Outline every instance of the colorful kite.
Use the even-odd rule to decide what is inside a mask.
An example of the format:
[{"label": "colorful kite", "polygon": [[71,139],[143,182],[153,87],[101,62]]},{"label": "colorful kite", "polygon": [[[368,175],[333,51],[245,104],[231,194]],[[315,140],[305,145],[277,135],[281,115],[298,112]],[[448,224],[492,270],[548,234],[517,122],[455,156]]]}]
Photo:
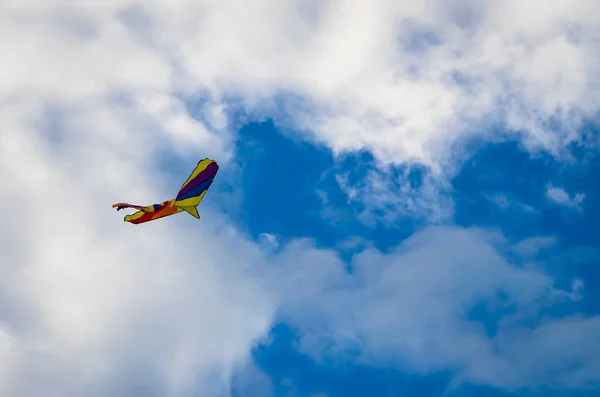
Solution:
[{"label": "colorful kite", "polygon": [[142,206],[125,203],[118,203],[111,206],[118,211],[125,208],[134,208],[140,210],[133,214],[125,216],[124,221],[134,224],[139,224],[165,217],[185,211],[198,219],[200,218],[197,207],[202,200],[217,173],[219,168],[216,162],[207,158],[200,161],[197,166],[187,180],[180,189],[176,198],[161,203],[148,206]]}]

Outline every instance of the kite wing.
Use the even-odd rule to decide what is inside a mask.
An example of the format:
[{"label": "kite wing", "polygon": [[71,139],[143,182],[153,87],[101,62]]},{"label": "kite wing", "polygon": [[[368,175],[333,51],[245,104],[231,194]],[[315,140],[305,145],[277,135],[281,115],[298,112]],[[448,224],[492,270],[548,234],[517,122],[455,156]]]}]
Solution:
[{"label": "kite wing", "polygon": [[183,185],[179,191],[175,199],[175,206],[180,208],[195,217],[199,218],[197,207],[204,197],[208,189],[212,183],[218,171],[219,167],[215,161],[207,158],[205,158],[199,162],[197,166]]}]

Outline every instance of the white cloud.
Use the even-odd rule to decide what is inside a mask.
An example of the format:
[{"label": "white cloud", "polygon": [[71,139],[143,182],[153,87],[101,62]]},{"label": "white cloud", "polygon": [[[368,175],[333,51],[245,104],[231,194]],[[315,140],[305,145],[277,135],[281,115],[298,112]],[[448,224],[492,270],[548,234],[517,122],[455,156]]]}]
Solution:
[{"label": "white cloud", "polygon": [[356,236],[352,236],[342,241],[336,245],[337,249],[342,252],[346,251],[347,252],[357,252],[361,251],[366,248],[371,246],[370,242],[360,237]]},{"label": "white cloud", "polygon": [[261,233],[259,237],[262,244],[266,247],[271,250],[275,249],[279,246],[279,242],[276,236],[272,234],[268,233]]},{"label": "white cloud", "polygon": [[[276,285],[288,314],[303,330],[302,349],[317,359],[324,357],[373,365],[394,366],[400,369],[422,373],[449,370],[455,371],[454,387],[467,382],[511,389],[545,387],[581,389],[600,382],[600,357],[595,335],[600,331],[600,317],[566,316],[550,318],[540,317],[539,313],[562,301],[580,299],[581,283],[575,279],[571,292],[557,290],[552,278],[532,260],[533,242],[526,242],[525,265],[511,263],[510,256],[523,248],[523,244],[511,245],[499,234],[476,229],[432,228],[415,234],[387,255],[370,248],[353,260],[354,275],[344,274],[344,264],[331,253],[310,250],[310,242],[298,242],[286,248],[276,266],[282,280]],[[487,332],[480,318],[472,317],[474,309],[482,305],[492,332]],[[292,289],[291,285],[306,285],[301,291]],[[548,244],[537,244],[541,250]]]},{"label": "white cloud", "polygon": [[585,194],[580,193],[576,193],[572,196],[563,189],[549,184],[546,191],[546,195],[549,200],[559,205],[569,208],[579,210],[581,209],[581,205],[585,198]]},{"label": "white cloud", "polygon": [[536,213],[537,210],[532,206],[528,204],[522,203],[517,200],[512,199],[503,194],[495,194],[497,195],[487,196],[488,200],[504,211],[512,210],[516,209],[523,212],[531,214]]},{"label": "white cloud", "polygon": [[[518,0],[498,2],[428,0],[423,2],[336,0],[324,1],[227,0],[135,2],[131,0],[114,0],[93,6],[57,0],[51,3],[4,1],[2,5],[0,50],[9,61],[0,72],[3,102],[33,97],[72,106],[85,106],[113,94],[124,99],[128,116],[143,123],[136,140],[160,137],[191,153],[199,147],[213,147],[216,153],[227,152],[227,122],[225,118],[233,98],[255,117],[271,116],[276,108],[286,112],[274,115],[280,123],[307,131],[313,139],[326,143],[337,152],[368,148],[383,162],[416,162],[431,167],[437,180],[453,174],[462,157],[461,142],[474,136],[494,141],[504,139],[486,125],[501,122],[531,150],[544,149],[556,155],[564,154],[566,143],[579,139],[578,123],[599,110],[600,58],[598,54],[600,35],[596,27],[600,12],[594,0],[558,0],[524,3]],[[207,125],[192,121],[179,99],[200,97],[206,101],[200,112]],[[561,122],[558,129],[548,122],[553,118]],[[287,98],[283,107],[276,106],[280,97]],[[434,201],[427,211],[438,208]]]},{"label": "white cloud", "polygon": [[237,369],[234,373],[232,384],[233,395],[255,396],[274,397],[275,395],[275,389],[271,379],[253,363],[249,363],[245,366]]},{"label": "white cloud", "polygon": [[557,238],[553,236],[537,236],[535,237],[529,238],[521,241],[516,244],[513,249],[515,253],[521,257],[529,259],[534,258],[541,252],[547,249],[554,248],[557,242]]},{"label": "white cloud", "polygon": [[575,279],[571,281],[571,292],[566,291],[562,290],[552,290],[553,294],[557,297],[561,297],[567,300],[577,301],[582,299],[582,292],[584,288],[583,280],[579,279]]},{"label": "white cloud", "polygon": [[[270,299],[246,273],[263,259],[258,249],[225,225],[220,217],[205,208],[202,223],[184,217],[137,227],[123,222],[122,215],[109,207],[112,203],[124,200],[150,203],[167,199],[163,189],[151,188],[151,183],[161,182],[144,151],[155,149],[152,139],[126,144],[136,138],[116,125],[111,129],[104,128],[108,120],[119,120],[119,109],[95,103],[95,108],[63,114],[61,133],[73,138],[53,145],[41,127],[47,122],[22,104],[2,108],[0,116],[4,122],[0,135],[2,151],[0,158],[0,201],[11,204],[1,207],[2,233],[9,240],[0,252],[0,349],[0,394],[9,397],[30,396],[43,392],[47,396],[70,395],[75,396],[129,394],[137,389],[151,388],[167,396],[181,396],[198,387],[213,396],[228,395],[229,377],[233,368],[246,360],[253,342],[269,329],[275,307]],[[176,189],[182,181],[169,181],[170,189]],[[119,145],[112,140],[125,141]]]},{"label": "white cloud", "polygon": [[336,174],[336,180],[342,191],[346,194],[348,204],[358,204],[357,218],[366,224],[371,225],[380,222],[390,226],[403,217],[424,217],[427,221],[435,223],[445,221],[452,217],[454,209],[453,203],[449,195],[450,190],[447,185],[436,180],[425,172],[419,184],[412,184],[409,178],[410,169],[399,172],[394,172],[387,167],[369,170],[364,177],[353,183],[347,174]]}]

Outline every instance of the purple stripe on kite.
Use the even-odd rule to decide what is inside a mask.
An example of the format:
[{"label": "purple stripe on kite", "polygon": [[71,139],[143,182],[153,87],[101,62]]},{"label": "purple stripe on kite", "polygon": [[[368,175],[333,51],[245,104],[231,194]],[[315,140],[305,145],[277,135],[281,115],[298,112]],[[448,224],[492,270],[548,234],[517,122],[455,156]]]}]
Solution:
[{"label": "purple stripe on kite", "polygon": [[207,179],[215,176],[218,170],[218,166],[216,163],[212,163],[207,166],[208,167],[204,170],[193,179],[182,189],[180,191],[177,197],[179,197],[183,195]]},{"label": "purple stripe on kite", "polygon": [[177,200],[185,200],[193,197],[197,197],[199,196],[210,187],[214,179],[215,178],[209,178],[201,183],[191,190],[190,190],[184,194],[178,196]]},{"label": "purple stripe on kite", "polygon": [[184,194],[206,180],[216,175],[218,168],[218,166],[214,163],[209,164],[205,170],[204,170],[193,179],[180,191],[179,195]]}]

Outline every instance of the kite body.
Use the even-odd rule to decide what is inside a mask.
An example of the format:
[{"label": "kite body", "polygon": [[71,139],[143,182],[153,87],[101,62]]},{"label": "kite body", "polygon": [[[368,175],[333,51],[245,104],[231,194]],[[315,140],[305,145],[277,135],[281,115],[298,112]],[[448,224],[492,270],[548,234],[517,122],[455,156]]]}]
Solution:
[{"label": "kite body", "polygon": [[187,180],[182,186],[175,198],[161,203],[148,206],[142,206],[125,203],[118,203],[111,206],[118,211],[125,208],[134,208],[139,210],[136,213],[125,216],[124,221],[134,224],[139,224],[169,216],[184,211],[198,219],[200,218],[197,207],[204,197],[219,169],[217,163],[213,160],[207,158],[200,161]]}]

